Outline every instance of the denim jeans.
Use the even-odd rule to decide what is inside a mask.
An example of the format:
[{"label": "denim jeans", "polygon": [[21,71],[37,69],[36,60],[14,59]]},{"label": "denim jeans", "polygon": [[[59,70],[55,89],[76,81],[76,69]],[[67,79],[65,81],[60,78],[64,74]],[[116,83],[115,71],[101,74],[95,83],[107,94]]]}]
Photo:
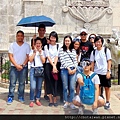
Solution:
[{"label": "denim jeans", "polygon": [[[76,78],[76,73],[72,75],[69,75],[68,70],[66,69],[61,69],[61,77],[63,84],[63,98],[65,102],[71,102],[72,102],[72,100],[74,97],[75,91],[74,93],[75,88]],[[67,95],[69,94],[67,94],[68,90],[68,81],[69,83],[70,87],[69,85],[70,91],[70,101],[68,101]]]},{"label": "denim jeans", "polygon": [[[41,91],[42,87],[43,77],[34,77],[34,69],[32,66],[30,69],[30,101],[34,101],[34,99],[38,99],[39,100],[41,95]],[[43,67],[39,67],[42,68],[43,70]]]},{"label": "denim jeans", "polygon": [[24,91],[25,87],[26,73],[28,68],[26,67],[25,67],[20,71],[19,71],[15,68],[17,67],[11,66],[10,71],[10,79],[9,92],[8,97],[12,97],[14,100],[14,93],[17,80],[18,79],[19,86],[18,87],[18,100],[20,98],[24,98]]}]

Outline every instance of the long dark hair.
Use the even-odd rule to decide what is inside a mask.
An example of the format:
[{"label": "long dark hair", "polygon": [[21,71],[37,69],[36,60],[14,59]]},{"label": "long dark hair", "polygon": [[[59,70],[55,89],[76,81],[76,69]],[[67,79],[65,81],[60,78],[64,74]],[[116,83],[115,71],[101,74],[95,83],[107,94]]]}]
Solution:
[{"label": "long dark hair", "polygon": [[[79,55],[80,53],[80,45],[77,50],[76,49],[76,54]],[[78,41],[74,41],[72,43],[74,48],[74,46],[75,42],[76,42]],[[80,44],[80,42],[78,43]]]},{"label": "long dark hair", "polygon": [[70,35],[66,35],[64,38],[63,43],[63,47],[62,45],[63,51],[67,51],[67,48],[65,44],[65,39],[68,38],[70,39],[71,43],[69,47],[69,51],[70,49],[71,53],[73,48],[72,39]]}]

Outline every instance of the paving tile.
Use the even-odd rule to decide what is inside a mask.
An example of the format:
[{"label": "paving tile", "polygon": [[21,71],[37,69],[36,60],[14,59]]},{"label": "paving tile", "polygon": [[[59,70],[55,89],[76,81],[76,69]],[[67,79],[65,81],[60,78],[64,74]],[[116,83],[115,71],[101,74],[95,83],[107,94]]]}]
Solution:
[{"label": "paving tile", "polygon": [[[15,98],[12,104],[11,105],[7,105],[6,102],[8,93],[6,89],[4,91],[3,87],[1,90],[0,88],[0,114],[10,114],[14,115],[18,114],[31,115],[77,115],[78,111],[78,110],[77,106],[76,109],[72,110],[69,108],[65,109],[63,108],[63,104],[59,102],[59,98],[58,101],[58,105],[59,103],[58,107],[50,107],[47,105],[50,103],[43,98],[43,94],[42,92],[42,96],[41,100],[42,106],[37,106],[35,103],[34,106],[35,107],[31,108],[29,106],[29,91],[25,91],[25,103],[23,104],[18,101],[17,96],[17,92],[15,92]],[[118,91],[111,91],[111,97],[110,101],[111,105],[111,109],[107,110],[104,109],[104,107],[100,107],[98,110],[98,113],[104,115],[102,114],[108,115],[113,114],[111,115],[116,114],[120,114],[119,108],[120,102],[119,98],[120,94],[120,92]],[[85,115],[88,114],[92,114],[92,110],[91,106],[89,106],[85,105],[85,109],[84,113]]]}]

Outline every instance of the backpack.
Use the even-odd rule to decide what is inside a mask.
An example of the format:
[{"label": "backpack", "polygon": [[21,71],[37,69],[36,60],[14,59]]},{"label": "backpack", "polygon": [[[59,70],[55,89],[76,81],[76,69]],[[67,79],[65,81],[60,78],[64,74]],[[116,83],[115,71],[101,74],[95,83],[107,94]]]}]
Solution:
[{"label": "backpack", "polygon": [[[47,48],[49,51],[49,44],[47,44]],[[58,52],[59,45],[58,43],[57,46],[57,50]],[[47,62],[47,57],[46,60]],[[46,62],[45,61],[45,63],[46,63]]]},{"label": "backpack", "polygon": [[88,105],[92,105],[94,103],[95,97],[95,86],[93,82],[92,83],[92,78],[97,74],[95,73],[94,73],[90,76],[86,76],[85,74],[81,73],[82,77],[83,75],[84,86],[80,86],[80,98],[82,103]]},{"label": "backpack", "polygon": [[[49,51],[49,44],[47,44],[47,47]],[[59,47],[59,44],[57,44],[57,51]]]},{"label": "backpack", "polygon": [[[107,49],[107,47],[104,47],[104,50],[106,57],[107,60],[107,53],[106,55]],[[93,53],[94,58],[95,60],[95,50],[94,48]],[[94,64],[96,61],[94,60]]]}]

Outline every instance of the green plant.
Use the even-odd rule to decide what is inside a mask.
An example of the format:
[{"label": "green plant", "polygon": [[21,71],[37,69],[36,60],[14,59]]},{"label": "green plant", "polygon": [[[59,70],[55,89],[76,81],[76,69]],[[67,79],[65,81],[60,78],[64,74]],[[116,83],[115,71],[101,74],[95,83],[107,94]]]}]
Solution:
[{"label": "green plant", "polygon": [[9,75],[10,67],[10,61],[6,61],[2,66],[3,73],[2,71],[1,78],[4,79],[9,79]]}]

